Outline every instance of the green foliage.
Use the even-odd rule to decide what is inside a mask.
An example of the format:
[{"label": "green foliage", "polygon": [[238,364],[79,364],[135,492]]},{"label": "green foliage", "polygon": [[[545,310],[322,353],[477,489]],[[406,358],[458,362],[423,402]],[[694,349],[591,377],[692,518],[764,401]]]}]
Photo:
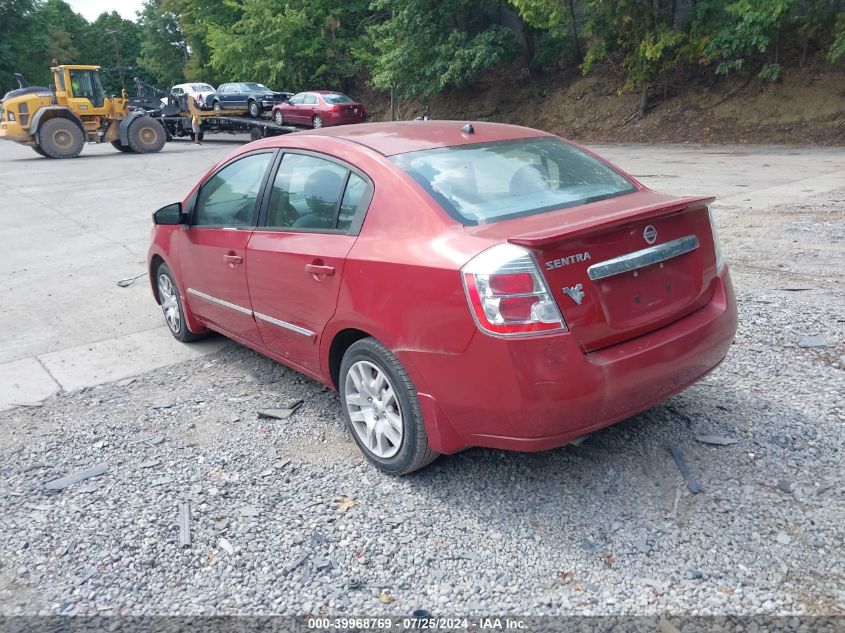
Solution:
[{"label": "green foliage", "polygon": [[41,76],[36,60],[40,51],[46,43],[45,38],[39,36],[38,20],[36,12],[36,3],[32,0],[0,0],[0,94],[18,86],[12,73],[17,72],[23,73],[31,82],[37,83]]},{"label": "green foliage", "polygon": [[845,11],[839,13],[836,20],[835,37],[828,52],[827,58],[831,64],[836,62],[845,55]]},{"label": "green foliage", "polygon": [[636,0],[589,0],[587,6],[589,18],[587,23],[589,44],[581,69],[587,74],[598,62],[607,60],[619,64],[626,72],[627,80],[624,89],[637,87],[644,89],[662,73],[678,65],[688,34],[672,25],[672,3],[662,0],[647,2]]},{"label": "green foliage", "polygon": [[112,10],[89,23],[63,0],[0,0],[0,90],[16,87],[12,72],[22,72],[33,84],[48,84],[50,62],[100,64],[107,92],[130,86],[134,75],[165,88],[182,80],[218,83],[236,80],[255,80],[287,90],[360,87],[366,82],[379,89],[395,88],[399,96],[430,96],[449,86],[470,86],[480,75],[523,54],[529,67],[539,72],[575,66],[585,73],[610,66],[624,76],[623,90],[640,89],[645,112],[650,86],[690,72],[709,69],[720,75],[755,72],[767,82],[780,79],[782,53],[804,62],[808,55],[823,54],[831,64],[845,59],[845,13],[842,0],[696,0],[692,5],[671,0],[146,0],[137,21],[126,20]]},{"label": "green foliage", "polygon": [[359,28],[369,12],[367,0],[349,0],[343,3],[325,0],[286,0],[244,0],[237,5],[241,16],[233,24],[225,25],[210,24],[208,42],[211,52],[210,65],[218,74],[232,79],[261,81],[271,85],[294,91],[315,86],[345,89],[358,69],[355,53],[363,44],[363,31]]},{"label": "green foliage", "polygon": [[[705,51],[710,61],[718,63],[716,73],[724,75],[741,70],[749,60],[753,60],[770,50],[772,43],[776,38],[794,7],[796,0],[738,0],[725,7],[725,19],[722,26]],[[769,62],[763,65],[760,76],[765,79],[775,80],[780,75],[780,66],[775,62]]]},{"label": "green foliage", "polygon": [[513,59],[519,50],[514,32],[492,20],[501,11],[502,5],[498,0],[378,0],[374,6],[389,17],[369,30],[376,51],[373,56],[372,83],[383,90],[394,86],[400,96],[426,96],[433,95],[449,85],[464,86],[477,77],[482,70]]},{"label": "green foliage", "polygon": [[165,9],[162,0],[148,0],[141,12],[139,21],[141,30],[141,47],[138,63],[141,68],[148,73],[154,82],[164,89],[181,82],[184,78],[183,70],[188,57],[188,46],[179,26],[178,15]]}]

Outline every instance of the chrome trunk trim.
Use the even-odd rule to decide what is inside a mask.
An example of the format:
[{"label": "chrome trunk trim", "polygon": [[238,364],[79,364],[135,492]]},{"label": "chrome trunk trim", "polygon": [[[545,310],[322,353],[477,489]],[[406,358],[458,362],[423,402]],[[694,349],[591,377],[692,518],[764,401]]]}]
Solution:
[{"label": "chrome trunk trim", "polygon": [[684,237],[608,260],[591,265],[587,270],[589,278],[594,281],[659,263],[692,251],[698,248],[700,244],[697,236],[690,235]]}]

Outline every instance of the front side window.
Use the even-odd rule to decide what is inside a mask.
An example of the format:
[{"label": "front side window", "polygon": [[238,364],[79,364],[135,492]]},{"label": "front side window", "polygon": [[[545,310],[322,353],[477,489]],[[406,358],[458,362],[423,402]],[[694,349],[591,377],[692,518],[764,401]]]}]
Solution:
[{"label": "front side window", "polygon": [[104,103],[105,94],[97,72],[92,70],[70,70],[71,88],[74,98],[88,98],[95,107],[102,107]]},{"label": "front side window", "polygon": [[286,154],[283,158],[271,190],[266,224],[270,228],[286,228],[332,230],[338,228],[337,217],[338,208],[344,189],[348,170],[340,165],[314,156],[295,154]]},{"label": "front side window", "polygon": [[308,105],[312,105],[317,103],[317,100],[316,95],[310,94],[309,94],[305,96],[304,103]]},{"label": "front side window", "polygon": [[610,198],[637,191],[633,183],[602,162],[561,139],[545,137],[448,147],[396,155],[390,159],[413,178],[453,217],[465,225],[485,224],[515,217],[532,215]]},{"label": "front side window", "polygon": [[257,197],[267,169],[273,158],[273,153],[265,152],[244,157],[224,167],[208,180],[200,189],[195,208],[193,224],[197,226],[242,227],[252,225]]},{"label": "front side window", "polygon": [[289,103],[295,105],[303,103],[305,96],[305,95],[301,93],[295,95],[289,99]]}]

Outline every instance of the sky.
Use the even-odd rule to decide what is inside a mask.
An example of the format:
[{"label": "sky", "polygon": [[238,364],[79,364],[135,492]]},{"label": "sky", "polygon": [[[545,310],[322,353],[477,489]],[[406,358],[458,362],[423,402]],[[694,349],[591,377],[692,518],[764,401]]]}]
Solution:
[{"label": "sky", "polygon": [[137,19],[136,12],[141,9],[144,0],[66,0],[73,10],[81,14],[90,22],[94,21],[101,13],[106,12],[117,11],[123,18],[135,21]]}]

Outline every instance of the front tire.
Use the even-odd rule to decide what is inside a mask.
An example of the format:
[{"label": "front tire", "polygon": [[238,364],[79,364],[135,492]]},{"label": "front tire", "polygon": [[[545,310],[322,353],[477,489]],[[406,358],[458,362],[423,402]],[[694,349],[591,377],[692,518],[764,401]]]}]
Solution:
[{"label": "front tire", "polygon": [[322,119],[319,115],[315,115],[312,120],[312,126],[314,129],[318,129],[323,127],[323,121]]},{"label": "front tire", "polygon": [[248,104],[248,111],[249,115],[253,118],[259,118],[261,111],[259,105],[254,101],[250,101]]},{"label": "front tire", "polygon": [[41,147],[37,145],[33,145],[32,147],[34,151],[38,154],[43,157],[48,157],[47,155]]},{"label": "front tire", "polygon": [[344,415],[353,437],[368,460],[385,473],[396,475],[404,475],[424,467],[434,461],[440,455],[429,447],[416,390],[407,372],[393,353],[372,337],[356,341],[346,352],[341,364],[338,386]]},{"label": "front tire", "polygon": [[38,144],[46,156],[59,159],[75,158],[80,154],[84,145],[84,136],[82,130],[73,122],[65,118],[58,117],[47,120],[38,131]]},{"label": "front tire", "polygon": [[205,334],[194,334],[188,329],[184,311],[177,285],[169,268],[165,263],[161,263],[156,272],[156,283],[159,302],[163,312],[167,326],[174,338],[182,342],[192,342],[203,338]]},{"label": "front tire", "polygon": [[213,111],[217,113],[221,112],[222,108],[221,103],[218,101],[214,101],[212,107]]},{"label": "front tire", "polygon": [[129,146],[131,150],[137,153],[155,153],[160,151],[163,147],[166,140],[166,136],[164,128],[158,121],[146,116],[139,116],[129,124],[128,135]]}]

